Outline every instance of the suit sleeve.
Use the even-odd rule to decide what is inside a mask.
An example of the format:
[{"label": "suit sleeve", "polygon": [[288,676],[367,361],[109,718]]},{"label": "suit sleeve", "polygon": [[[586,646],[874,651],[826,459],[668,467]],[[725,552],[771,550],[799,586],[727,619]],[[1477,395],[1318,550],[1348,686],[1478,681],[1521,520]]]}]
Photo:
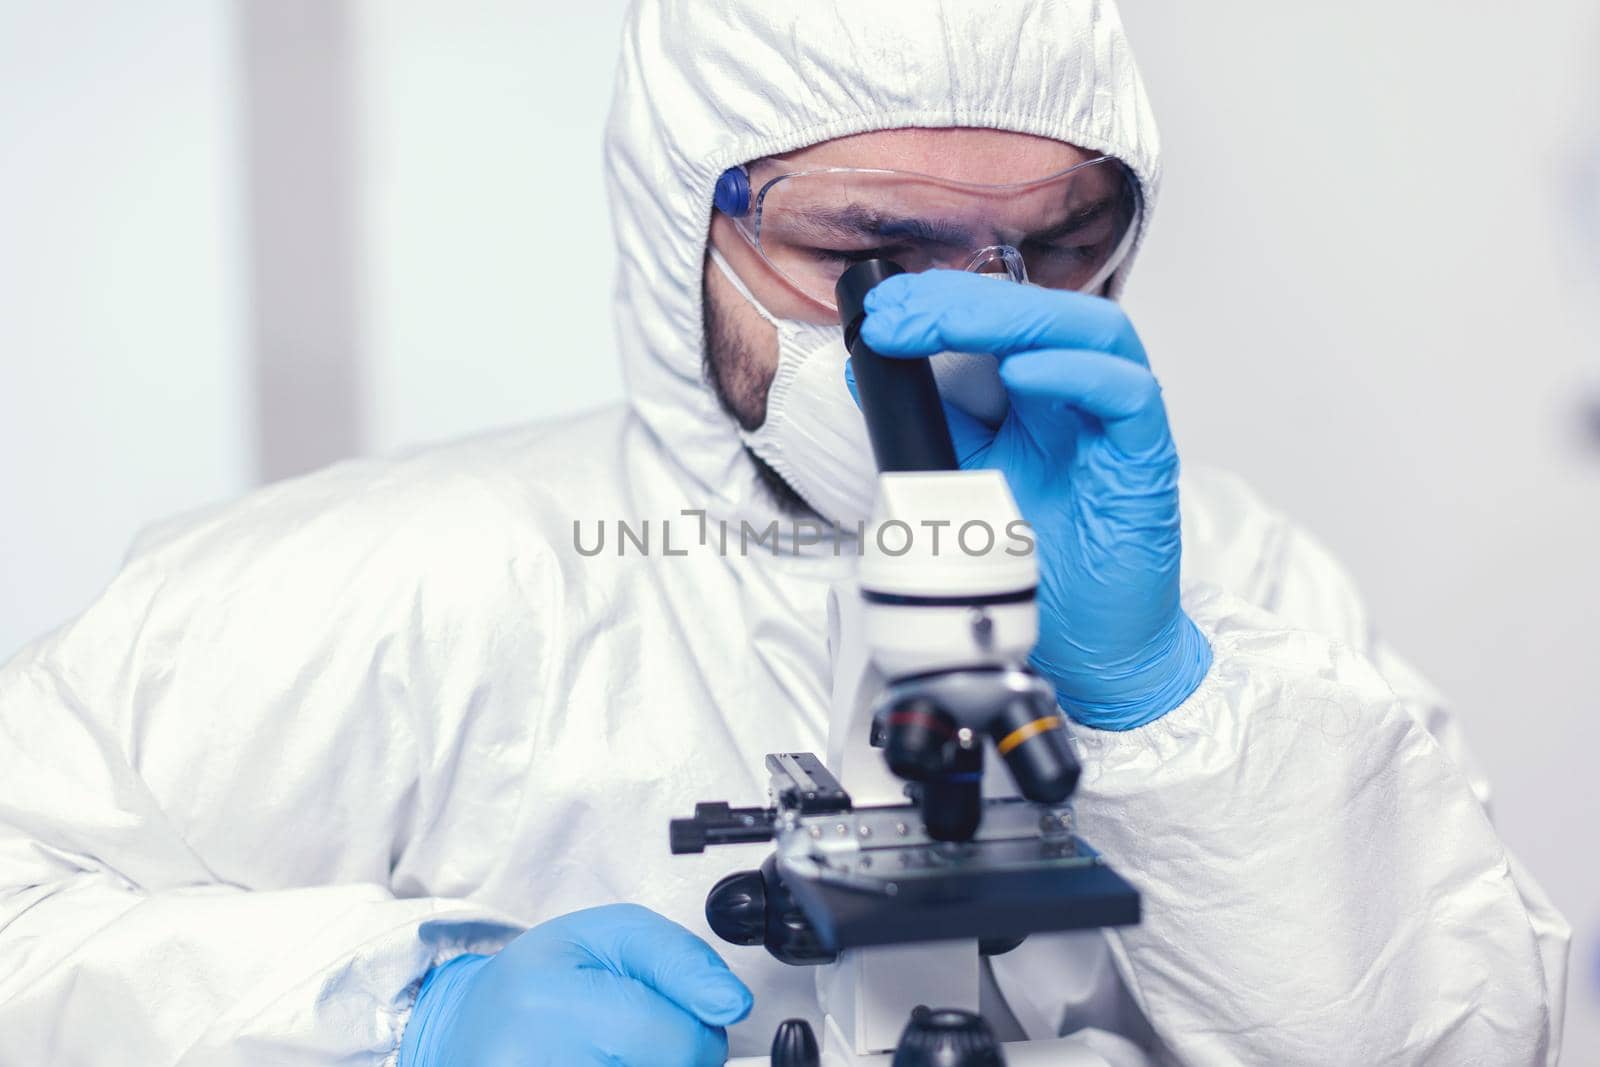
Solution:
[{"label": "suit sleeve", "polygon": [[1496,834],[1487,810],[1487,789],[1442,698],[1374,635],[1353,586],[1319,544],[1284,523],[1261,551],[1270,580],[1259,584],[1253,603],[1204,584],[1186,590],[1185,606],[1213,643],[1213,670],[1185,704],[1147,727],[1121,734],[1077,729],[1087,772],[1078,804],[1085,834],[1142,889],[1144,923],[1112,935],[1118,967],[1171,1063],[1555,1064],[1559,1051],[1569,928]]},{"label": "suit sleeve", "polygon": [[453,519],[424,517],[364,469],[346,468],[269,490],[147,542],[99,601],[77,621],[22,652],[0,675],[0,1064],[380,1064],[394,1057],[417,982],[432,964],[464,951],[492,951],[518,930],[492,911],[407,883],[397,875],[440,800],[435,766],[449,766],[455,746],[482,741],[515,749],[516,737],[486,738],[472,716],[495,644],[471,610],[474,545],[443,555],[432,550],[463,536]]}]

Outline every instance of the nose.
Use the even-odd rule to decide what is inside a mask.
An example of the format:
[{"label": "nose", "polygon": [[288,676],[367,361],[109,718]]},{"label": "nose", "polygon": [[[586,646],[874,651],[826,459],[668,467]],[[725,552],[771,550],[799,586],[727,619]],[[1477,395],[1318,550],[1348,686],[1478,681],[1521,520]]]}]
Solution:
[{"label": "nose", "polygon": [[1028,281],[1026,266],[1023,256],[1014,246],[1003,244],[986,246],[974,252],[962,269],[969,271],[1008,279],[1015,282],[1024,283]]}]

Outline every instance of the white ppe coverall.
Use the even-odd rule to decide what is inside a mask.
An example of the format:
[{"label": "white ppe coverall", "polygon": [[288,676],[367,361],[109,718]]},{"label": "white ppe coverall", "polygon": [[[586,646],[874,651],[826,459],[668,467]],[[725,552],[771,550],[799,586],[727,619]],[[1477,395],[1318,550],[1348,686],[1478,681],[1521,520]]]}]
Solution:
[{"label": "white ppe coverall", "polygon": [[[726,166],[853,132],[905,126],[983,126],[1050,136],[1122,158],[1154,202],[1157,137],[1114,7],[1102,0],[642,1],[629,14],[606,154],[620,257],[616,325],[630,390],[627,406],[389,459],[351,461],[148,531],[102,598],[74,622],[28,647],[0,672],[0,1065],[382,1064],[393,1059],[419,979],[432,964],[465,950],[492,951],[526,925],[596,903],[631,900],[708,936],[702,902],[715,879],[766,854],[763,845],[670,857],[665,822],[702,799],[760,800],[767,751],[824,749],[831,670],[824,637],[827,590],[857,564],[825,543],[796,554],[721,552],[697,527],[775,518],[736,432],[702,379],[701,280],[713,182]],[[1557,1054],[1568,929],[1498,838],[1445,705],[1375,639],[1349,580],[1323,550],[1229,475],[1192,470],[1183,480],[1184,606],[1214,645],[1213,669],[1182,707],[1124,734],[1073,729],[1086,770],[1077,803],[1084,834],[1143,892],[1144,922],[1115,932],[1036,937],[992,964],[1011,1011],[1035,1037],[1091,1026],[1132,1036],[1158,1060],[1190,1064],[1550,1064]],[[779,1018],[816,1014],[811,971],[717,944],[757,997],[754,1015],[729,1034],[736,1056],[763,1051]],[[619,543],[617,520],[650,525],[650,552]]]}]

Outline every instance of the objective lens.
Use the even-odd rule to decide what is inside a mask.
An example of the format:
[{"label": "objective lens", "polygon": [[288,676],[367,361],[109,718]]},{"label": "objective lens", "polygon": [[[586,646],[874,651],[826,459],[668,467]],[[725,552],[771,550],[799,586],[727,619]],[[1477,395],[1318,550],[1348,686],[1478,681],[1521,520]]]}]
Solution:
[{"label": "objective lens", "polygon": [[1052,804],[1064,801],[1075,789],[1080,773],[1080,767],[1067,739],[1064,720],[1058,711],[1020,697],[1009,703],[990,723],[989,730],[997,751],[1007,764],[1022,795],[1031,802]]},{"label": "objective lens", "polygon": [[884,758],[892,772],[904,779],[915,782],[927,782],[944,773],[947,765],[946,745],[955,745],[957,727],[954,719],[926,698],[914,698],[891,709],[887,716]]},{"label": "objective lens", "polygon": [[944,773],[925,782],[920,786],[922,815],[929,836],[935,840],[949,842],[969,841],[977,831],[982,818],[982,781],[983,752],[981,747],[963,749],[952,746],[949,767]]},{"label": "objective lens", "polygon": [[962,746],[956,721],[927,698],[914,698],[894,707],[886,716],[884,757],[893,774],[917,784],[913,788],[929,836],[938,841],[955,842],[971,840],[981,822],[983,753],[981,745]]}]

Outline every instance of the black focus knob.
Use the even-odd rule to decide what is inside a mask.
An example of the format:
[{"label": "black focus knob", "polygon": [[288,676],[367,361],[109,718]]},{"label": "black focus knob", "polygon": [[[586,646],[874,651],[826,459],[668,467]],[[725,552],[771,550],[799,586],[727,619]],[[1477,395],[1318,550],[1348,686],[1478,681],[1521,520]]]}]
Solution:
[{"label": "black focus knob", "polygon": [[705,914],[710,927],[720,938],[733,944],[749,946],[762,944],[766,935],[766,896],[762,875],[759,870],[743,870],[726,876],[717,882],[707,896]]},{"label": "black focus knob", "polygon": [[1000,1046],[986,1022],[977,1014],[961,1010],[917,1008],[914,1012],[896,1048],[891,1067],[1005,1067]]},{"label": "black focus knob", "polygon": [[838,954],[823,944],[801,908],[789,893],[777,868],[775,855],[769,855],[760,869],[736,872],[721,879],[708,894],[705,912],[709,926],[722,939],[737,945],[764,945],[775,958],[791,965],[812,965],[831,962]]},{"label": "black focus knob", "polygon": [[790,1019],[781,1023],[776,1031],[771,1049],[771,1067],[820,1067],[820,1050],[809,1022],[801,1019]]}]

